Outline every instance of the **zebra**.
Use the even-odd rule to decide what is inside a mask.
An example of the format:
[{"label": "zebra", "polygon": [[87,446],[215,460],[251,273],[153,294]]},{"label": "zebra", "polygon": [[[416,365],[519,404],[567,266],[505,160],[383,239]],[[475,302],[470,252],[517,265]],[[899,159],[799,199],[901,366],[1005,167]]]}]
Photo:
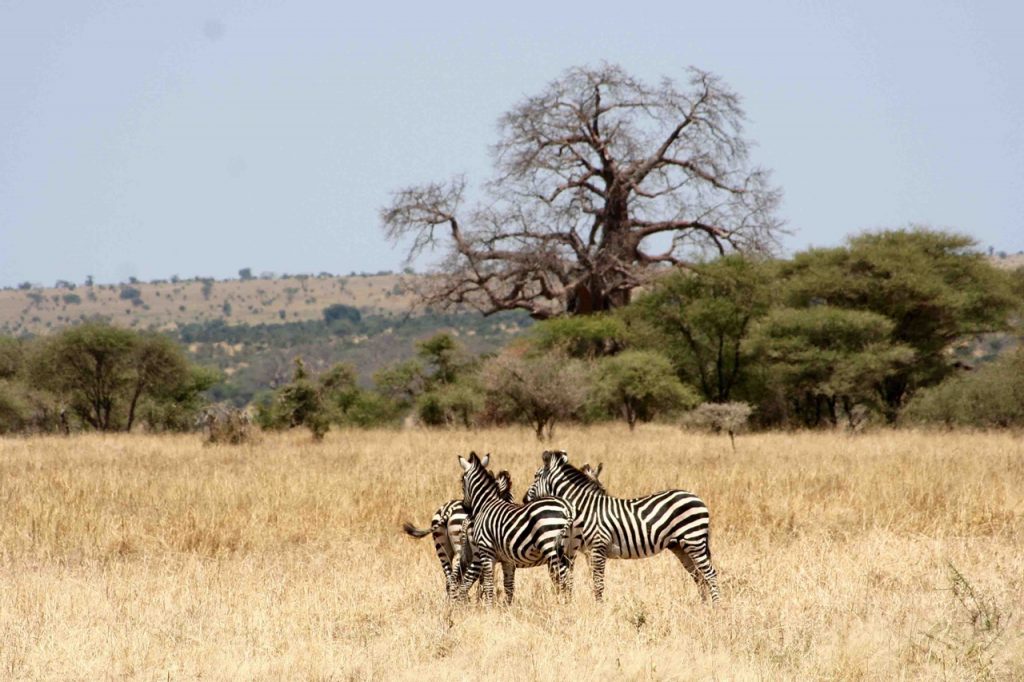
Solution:
[{"label": "zebra", "polygon": [[546,564],[550,575],[559,592],[570,594],[572,586],[572,561],[582,529],[578,525],[575,507],[570,501],[554,498],[544,498],[520,505],[501,499],[495,477],[487,470],[490,454],[480,458],[473,451],[468,458],[458,457],[463,471],[464,504],[471,517],[471,528],[463,544],[470,543],[472,559],[462,578],[460,599],[464,599],[469,587],[479,576],[482,581],[484,602],[490,606],[494,600],[494,562],[501,563],[506,601],[512,603],[516,567],[530,567]]},{"label": "zebra", "polygon": [[595,598],[599,601],[603,598],[606,558],[644,558],[652,556],[667,548],[673,552],[695,581],[705,601],[709,591],[713,605],[720,601],[716,572],[711,562],[710,547],[709,511],[703,501],[694,494],[680,490],[668,490],[633,499],[622,499],[610,496],[601,484],[570,464],[566,451],[545,451],[542,455],[544,466],[537,471],[533,482],[524,497],[524,502],[552,495],[572,501],[578,508],[583,528],[582,546],[589,551]]},{"label": "zebra", "polygon": [[599,463],[596,468],[592,467],[589,463],[584,463],[580,469],[580,471],[594,482],[602,485],[599,479],[603,468],[603,463]]},{"label": "zebra", "polygon": [[[462,500],[453,499],[442,505],[433,515],[430,528],[421,530],[408,521],[403,524],[403,529],[406,534],[418,539],[430,534],[433,538],[436,552],[445,576],[446,595],[451,598],[455,597],[462,578],[463,567],[468,565],[472,555],[467,556],[468,543],[463,543],[469,517]],[[503,470],[498,473],[496,480],[499,497],[512,503],[511,478],[509,473]]]}]

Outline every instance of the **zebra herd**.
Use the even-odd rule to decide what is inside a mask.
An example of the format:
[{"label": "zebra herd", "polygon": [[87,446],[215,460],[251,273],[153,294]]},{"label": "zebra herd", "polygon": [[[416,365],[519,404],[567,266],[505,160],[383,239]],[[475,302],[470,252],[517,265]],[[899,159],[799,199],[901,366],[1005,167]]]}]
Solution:
[{"label": "zebra herd", "polygon": [[719,601],[717,578],[710,557],[708,509],[698,496],[682,490],[668,490],[637,498],[624,499],[611,496],[599,479],[602,466],[577,468],[569,463],[566,451],[544,451],[540,466],[520,505],[513,501],[511,477],[506,470],[494,475],[488,468],[491,455],[461,457],[463,499],[446,502],[433,516],[430,529],[419,529],[407,522],[402,528],[416,539],[431,534],[445,577],[446,594],[454,600],[464,601],[472,584],[480,579],[485,603],[494,603],[494,563],[501,564],[506,601],[512,602],[516,569],[546,565],[558,593],[572,593],[572,570],[576,554],[582,551],[590,561],[595,599],[603,599],[605,565],[608,558],[647,558],[667,549],[673,552],[693,578],[704,600]]}]

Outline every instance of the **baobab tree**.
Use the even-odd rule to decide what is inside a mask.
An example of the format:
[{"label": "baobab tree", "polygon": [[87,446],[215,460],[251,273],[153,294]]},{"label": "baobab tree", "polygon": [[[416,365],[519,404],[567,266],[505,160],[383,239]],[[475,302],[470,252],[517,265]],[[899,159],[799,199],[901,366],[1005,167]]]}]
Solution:
[{"label": "baobab tree", "polygon": [[521,308],[537,318],[610,309],[628,303],[633,289],[642,284],[661,266],[683,266],[705,253],[769,251],[782,225],[774,215],[781,193],[770,184],[767,172],[750,164],[750,143],[741,135],[744,116],[739,97],[712,74],[691,68],[687,88],[667,78],[654,86],[632,77],[616,65],[593,68],[572,68],[538,94],[525,99],[500,118],[494,177],[484,185],[483,200],[467,207],[467,183],[464,177],[400,189],[380,214],[386,234],[394,242],[409,240],[409,261],[427,251],[442,249],[445,255],[434,278],[420,294],[425,304],[467,306],[487,314]]}]

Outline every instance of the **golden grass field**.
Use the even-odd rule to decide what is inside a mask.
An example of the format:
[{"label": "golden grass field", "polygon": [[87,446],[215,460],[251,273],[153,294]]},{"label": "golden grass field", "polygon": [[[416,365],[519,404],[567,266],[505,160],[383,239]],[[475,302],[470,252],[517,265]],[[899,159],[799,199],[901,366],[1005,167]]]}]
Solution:
[{"label": "golden grass field", "polygon": [[492,467],[510,469],[519,496],[527,485],[542,450],[528,430],[332,432],[323,444],[313,444],[305,432],[264,436],[260,445],[204,448],[198,436],[101,435],[0,440],[0,679],[471,679],[477,669],[494,679],[1019,679],[1024,677],[1024,443],[1012,434],[945,434],[885,431],[854,436],[823,433],[749,435],[738,438],[735,454],[725,438],[688,434],[667,426],[560,428],[552,445],[569,450],[573,462],[605,462],[604,482],[623,497],[675,486],[698,492],[711,507],[714,556],[724,593],[721,609],[708,608],[671,552],[645,561],[609,561],[605,604],[593,602],[586,562],[578,562],[572,603],[559,603],[544,569],[520,570],[514,606],[447,606],[441,575],[429,538],[415,541],[399,531],[403,519],[427,525],[434,508],[460,492],[457,456],[473,449],[492,452]]}]

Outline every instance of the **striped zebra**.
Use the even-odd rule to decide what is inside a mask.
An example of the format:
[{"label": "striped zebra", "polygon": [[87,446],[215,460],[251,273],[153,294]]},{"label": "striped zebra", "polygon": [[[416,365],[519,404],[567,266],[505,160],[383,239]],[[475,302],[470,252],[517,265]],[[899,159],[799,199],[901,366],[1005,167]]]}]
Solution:
[{"label": "striped zebra", "polygon": [[[403,531],[414,538],[422,538],[429,534],[433,537],[435,550],[444,573],[446,593],[449,597],[455,597],[462,579],[463,567],[469,565],[469,561],[463,559],[466,555],[462,549],[464,532],[466,531],[469,517],[462,500],[450,500],[440,507],[433,515],[429,529],[420,529],[409,522],[403,523]],[[500,471],[495,479],[499,496],[508,502],[512,502],[511,477],[507,471]]]},{"label": "striped zebra", "polygon": [[494,563],[501,563],[506,600],[513,601],[515,569],[546,564],[553,582],[560,592],[571,593],[571,571],[576,542],[582,530],[577,524],[575,507],[570,501],[554,498],[544,498],[520,505],[501,499],[497,482],[487,468],[490,456],[478,457],[474,451],[468,458],[458,457],[463,470],[464,503],[472,519],[466,540],[472,553],[472,559],[462,578],[460,598],[464,599],[469,587],[480,576],[485,604],[494,604]]},{"label": "striped zebra", "polygon": [[705,504],[694,494],[679,490],[669,490],[638,498],[622,499],[610,496],[601,484],[570,464],[565,451],[545,451],[542,456],[544,464],[537,472],[523,500],[528,501],[553,495],[574,502],[578,509],[583,528],[583,548],[589,550],[595,598],[600,601],[603,597],[605,564],[607,558],[644,558],[652,556],[667,548],[673,552],[693,578],[706,601],[708,591],[714,604],[718,602],[719,594],[716,573],[711,562],[709,539],[709,513]]}]

